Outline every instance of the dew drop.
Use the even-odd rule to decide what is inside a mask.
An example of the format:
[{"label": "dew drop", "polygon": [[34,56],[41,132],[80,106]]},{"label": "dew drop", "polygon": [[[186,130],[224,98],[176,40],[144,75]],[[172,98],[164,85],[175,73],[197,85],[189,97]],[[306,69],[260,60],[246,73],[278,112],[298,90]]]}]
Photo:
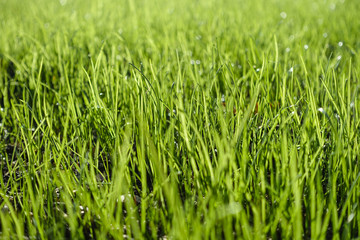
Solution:
[{"label": "dew drop", "polygon": [[281,18],[286,19],[287,15],[286,12],[281,12],[280,14]]}]

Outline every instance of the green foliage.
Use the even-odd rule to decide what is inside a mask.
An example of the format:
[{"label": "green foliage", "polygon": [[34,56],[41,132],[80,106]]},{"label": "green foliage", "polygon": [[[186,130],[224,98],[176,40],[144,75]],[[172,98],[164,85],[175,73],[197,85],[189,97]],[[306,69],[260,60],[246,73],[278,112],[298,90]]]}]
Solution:
[{"label": "green foliage", "polygon": [[0,0],[0,214],[0,238],[9,239],[14,238],[145,239],[329,239],[356,239],[360,232],[359,110],[358,91],[359,53],[360,5],[354,0],[314,1],[246,0],[206,1],[150,1],[96,0],[92,1]]}]

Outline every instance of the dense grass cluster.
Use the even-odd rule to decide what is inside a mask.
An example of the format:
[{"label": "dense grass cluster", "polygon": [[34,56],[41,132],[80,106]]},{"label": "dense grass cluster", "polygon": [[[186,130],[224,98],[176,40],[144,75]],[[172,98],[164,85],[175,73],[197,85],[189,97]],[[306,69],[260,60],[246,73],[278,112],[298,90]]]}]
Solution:
[{"label": "dense grass cluster", "polygon": [[52,0],[0,0],[0,239],[94,238],[103,239],[141,238],[186,239],[322,239],[326,238],[343,239],[358,238],[360,231],[360,178],[359,96],[360,6],[356,0],[283,1],[279,0],[212,0],[182,1]]}]

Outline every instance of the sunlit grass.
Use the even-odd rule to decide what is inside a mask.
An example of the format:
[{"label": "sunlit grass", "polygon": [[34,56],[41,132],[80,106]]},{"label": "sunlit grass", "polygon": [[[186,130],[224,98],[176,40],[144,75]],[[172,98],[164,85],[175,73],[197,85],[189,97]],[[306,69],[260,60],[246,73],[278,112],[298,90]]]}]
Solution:
[{"label": "sunlit grass", "polygon": [[9,239],[39,238],[110,239],[202,239],[358,239],[360,230],[359,111],[359,19],[360,5],[355,1],[285,1],[273,0],[242,1],[238,0],[216,1],[90,1],[0,0],[0,186],[0,238]]}]

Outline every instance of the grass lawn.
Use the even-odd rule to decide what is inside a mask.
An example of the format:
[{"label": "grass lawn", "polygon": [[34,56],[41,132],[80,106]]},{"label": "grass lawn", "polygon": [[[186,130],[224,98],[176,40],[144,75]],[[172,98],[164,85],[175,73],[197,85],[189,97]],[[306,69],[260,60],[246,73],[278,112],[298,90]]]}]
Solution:
[{"label": "grass lawn", "polygon": [[360,76],[360,3],[356,0],[181,0],[0,0],[0,239],[276,239],[360,239],[360,102],[359,98]]}]

